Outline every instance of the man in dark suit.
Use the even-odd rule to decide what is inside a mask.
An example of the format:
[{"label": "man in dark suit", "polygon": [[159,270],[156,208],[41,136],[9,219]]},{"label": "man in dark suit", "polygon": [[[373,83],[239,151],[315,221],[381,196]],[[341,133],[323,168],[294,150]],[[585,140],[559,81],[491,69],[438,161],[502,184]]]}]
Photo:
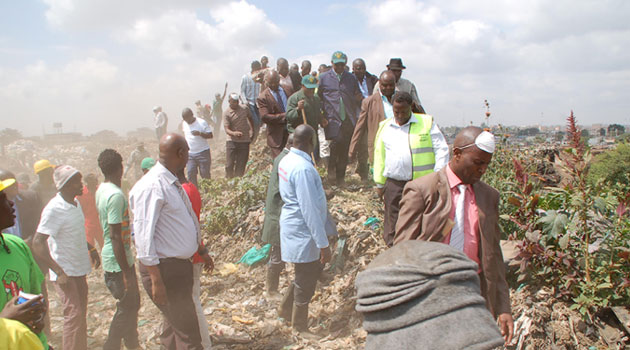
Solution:
[{"label": "man in dark suit", "polygon": [[[395,91],[395,74],[388,70],[381,73],[379,80],[380,89],[362,101],[361,111],[351,141],[349,148],[349,157],[352,161],[359,153],[359,162],[362,163],[361,152],[365,152],[367,156],[366,162],[373,164],[374,152],[374,143],[379,124],[384,119],[393,117],[393,109],[391,100]],[[387,105],[388,114],[384,113]]]},{"label": "man in dark suit", "polygon": [[480,266],[481,291],[486,300],[487,307],[498,321],[500,330],[508,344],[511,340],[514,327],[510,304],[509,291],[505,276],[505,270],[500,243],[501,233],[498,226],[498,214],[499,192],[480,180],[491,160],[494,149],[494,136],[488,132],[476,127],[467,127],[457,135],[453,145],[453,156],[447,166],[438,171],[409,182],[404,188],[396,230],[394,244],[413,239],[428,241],[442,242],[462,251]]},{"label": "man in dark suit", "polygon": [[[353,61],[352,68],[352,73],[357,79],[360,90],[364,100],[371,96],[373,93],[374,87],[378,80],[376,76],[368,72],[367,73],[365,62],[362,58],[358,58]],[[360,146],[358,150],[358,160],[356,173],[357,172],[363,181],[369,180],[369,170],[368,159],[370,156],[367,145],[369,143],[365,134],[359,139]]]},{"label": "man in dark suit", "polygon": [[326,139],[331,140],[330,149],[330,158],[328,164],[328,181],[342,187],[345,183],[345,173],[348,160],[348,149],[360,108],[360,103],[363,97],[359,88],[358,82],[355,76],[345,70],[347,57],[343,52],[337,51],[332,56],[333,69],[320,74],[320,81],[318,92],[328,124],[325,129]]},{"label": "man in dark suit", "polygon": [[277,71],[270,71],[265,75],[265,80],[267,87],[257,98],[257,104],[262,122],[267,124],[267,144],[271,150],[272,158],[277,157],[282,151],[286,143],[288,135],[286,124],[286,112],[288,96],[287,92],[279,85],[280,77]]},{"label": "man in dark suit", "polygon": [[36,192],[31,190],[19,189],[18,183],[13,173],[5,170],[0,170],[0,180],[14,179],[15,183],[4,190],[9,200],[13,201],[17,219],[15,224],[12,228],[5,229],[5,233],[10,233],[20,237],[30,246],[32,238],[37,228],[39,222],[42,209],[42,204]]}]

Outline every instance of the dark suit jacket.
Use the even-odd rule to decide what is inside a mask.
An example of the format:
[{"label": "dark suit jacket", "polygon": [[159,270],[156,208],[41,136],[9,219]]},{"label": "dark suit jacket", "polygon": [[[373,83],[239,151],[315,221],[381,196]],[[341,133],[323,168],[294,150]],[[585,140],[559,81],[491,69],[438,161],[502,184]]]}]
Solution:
[{"label": "dark suit jacket", "polygon": [[[366,72],[365,74],[367,89],[368,87],[368,94],[370,97],[373,93],[374,89],[374,87],[378,81],[378,77],[368,72]],[[352,73],[353,75],[355,74],[353,73]]]},{"label": "dark suit jacket", "polygon": [[[288,135],[286,124],[285,112],[283,112],[281,107],[276,100],[268,87],[261,93],[257,99],[257,104],[262,122],[267,123],[267,145],[273,149],[281,149],[285,146]],[[287,100],[288,102],[289,95],[287,95]]]},{"label": "dark suit jacket", "polygon": [[374,144],[375,138],[380,122],[385,119],[383,104],[380,92],[377,92],[368,97],[363,100],[359,117],[356,125],[354,131],[349,148],[349,154],[355,155],[361,145],[360,143],[361,137],[367,133],[367,141],[370,163],[373,164],[374,150]]},{"label": "dark suit jacket", "polygon": [[291,71],[290,70],[289,75],[291,79],[293,87],[293,91],[290,93],[293,94],[297,92],[301,89],[302,85],[301,86],[302,77],[300,73],[295,71]]},{"label": "dark suit jacket", "polygon": [[15,203],[19,216],[22,239],[30,243],[30,241],[35,233],[40,220],[41,212],[43,208],[40,198],[35,191],[29,190],[20,190],[19,194],[15,199]]},{"label": "dark suit jacket", "polygon": [[[437,172],[432,173],[407,183],[403,191],[399,215],[396,227],[395,244],[405,240],[416,239],[420,240],[442,242],[455,223],[449,218],[452,206],[451,192],[446,173],[446,167]],[[505,270],[502,253],[500,246],[500,231],[498,225],[499,213],[498,215],[499,194],[497,190],[480,181],[473,185],[479,217],[479,254],[481,265],[480,281],[482,294],[485,298],[487,306],[496,319],[501,313],[510,313],[511,309],[509,297],[509,288],[506,281]]]},{"label": "dark suit jacket", "polygon": [[360,99],[361,93],[359,89],[357,79],[350,73],[345,71],[341,76],[341,80],[338,80],[336,72],[332,69],[321,74],[318,89],[318,94],[321,100],[325,116],[329,122],[325,129],[326,139],[333,140],[338,137],[341,127],[342,121],[339,114],[340,106],[340,98],[342,98],[344,103],[346,115],[350,120],[354,126],[356,124],[360,108]]}]

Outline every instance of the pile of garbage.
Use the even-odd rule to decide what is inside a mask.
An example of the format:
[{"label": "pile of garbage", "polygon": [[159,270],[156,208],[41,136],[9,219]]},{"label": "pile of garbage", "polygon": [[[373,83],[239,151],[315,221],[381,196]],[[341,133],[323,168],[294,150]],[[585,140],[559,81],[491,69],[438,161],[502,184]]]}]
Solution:
[{"label": "pile of garbage", "polygon": [[[354,282],[357,274],[377,255],[386,248],[381,237],[383,212],[381,203],[370,186],[362,183],[357,175],[351,176],[345,189],[334,189],[335,195],[329,202],[330,213],[336,221],[339,235],[333,246],[333,260],[319,283],[311,304],[309,321],[311,330],[323,337],[318,342],[312,342],[302,338],[277,316],[278,302],[266,299],[264,293],[266,268],[264,260],[252,266],[237,262],[253,247],[259,249],[263,247],[260,238],[264,217],[264,202],[271,160],[264,145],[264,138],[260,138],[252,148],[247,176],[240,179],[225,179],[224,170],[225,159],[224,148],[218,144],[212,151],[212,180],[200,182],[203,200],[202,220],[205,238],[215,259],[215,271],[210,275],[203,275],[201,300],[213,340],[213,349],[356,349],[365,346],[366,333],[362,328],[361,316],[354,310],[355,302]],[[552,287],[521,286],[512,286],[512,303],[516,329],[515,339],[508,349],[598,349],[608,347],[596,326],[584,323],[578,313],[570,309],[570,304],[555,298]],[[90,348],[99,348],[105,339],[115,308],[115,302],[104,284],[101,270],[91,272],[88,279],[90,291],[88,324]],[[138,324],[141,341],[146,349],[159,349],[161,315],[145,293],[141,290],[142,302]],[[52,345],[60,346],[63,320],[61,306],[55,293],[51,292]],[[287,266],[280,279],[280,293],[287,288],[293,275],[292,266]],[[125,145],[130,152],[135,145]]]}]

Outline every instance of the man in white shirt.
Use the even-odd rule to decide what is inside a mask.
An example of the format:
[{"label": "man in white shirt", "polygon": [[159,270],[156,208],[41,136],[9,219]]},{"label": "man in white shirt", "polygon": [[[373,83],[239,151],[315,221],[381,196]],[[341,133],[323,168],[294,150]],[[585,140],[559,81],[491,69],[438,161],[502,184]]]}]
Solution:
[{"label": "man in white shirt", "polygon": [[392,246],[400,207],[399,204],[405,184],[412,180],[441,169],[449,162],[449,151],[448,144],[431,115],[412,113],[413,98],[408,92],[397,92],[392,99],[394,118],[388,118],[380,122],[374,145],[374,178],[379,196],[383,197],[385,208],[383,238],[388,246]]},{"label": "man in white shirt", "polygon": [[135,243],[143,286],[153,301],[163,313],[163,327],[160,337],[162,345],[167,349],[189,349],[202,350],[200,331],[192,295],[193,281],[193,269],[190,259],[196,251],[211,263],[207,249],[200,245],[201,240],[198,221],[189,199],[175,174],[183,170],[189,158],[187,142],[181,135],[167,134],[162,139],[159,146],[159,162],[134,185],[129,195],[129,207],[133,213],[133,224]]},{"label": "man in white shirt", "polygon": [[166,133],[168,122],[168,118],[165,112],[162,111],[162,107],[160,106],[156,106],[153,108],[154,116],[154,125],[156,133],[156,136],[158,140],[159,141],[162,136]]},{"label": "man in white shirt", "polygon": [[56,168],[53,175],[55,185],[58,191],[57,195],[51,199],[43,210],[38,228],[33,241],[34,249],[40,260],[45,262],[50,268],[50,280],[53,281],[64,308],[63,349],[87,349],[87,312],[88,288],[86,276],[91,270],[90,260],[97,269],[100,264],[100,260],[97,250],[87,243],[84,225],[84,217],[80,204],[75,198],[83,193],[82,175],[79,171],[69,165],[63,165]]},{"label": "man in white shirt", "polygon": [[210,172],[211,160],[210,148],[206,140],[213,137],[213,131],[206,121],[200,118],[195,117],[191,109],[185,108],[182,112],[182,130],[189,148],[188,161],[186,165],[188,180],[198,188],[197,178],[197,174],[200,173],[201,177],[209,180],[211,176]]}]

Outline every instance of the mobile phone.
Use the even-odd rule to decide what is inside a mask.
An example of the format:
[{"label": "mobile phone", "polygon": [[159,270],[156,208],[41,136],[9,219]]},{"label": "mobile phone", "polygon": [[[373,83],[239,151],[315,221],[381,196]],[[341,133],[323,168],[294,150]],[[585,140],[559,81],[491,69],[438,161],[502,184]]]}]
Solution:
[{"label": "mobile phone", "polygon": [[[20,291],[18,295],[18,299],[17,304],[22,304],[33,298],[37,297],[39,295],[27,293]],[[33,306],[40,304],[37,302],[32,305]]]}]

